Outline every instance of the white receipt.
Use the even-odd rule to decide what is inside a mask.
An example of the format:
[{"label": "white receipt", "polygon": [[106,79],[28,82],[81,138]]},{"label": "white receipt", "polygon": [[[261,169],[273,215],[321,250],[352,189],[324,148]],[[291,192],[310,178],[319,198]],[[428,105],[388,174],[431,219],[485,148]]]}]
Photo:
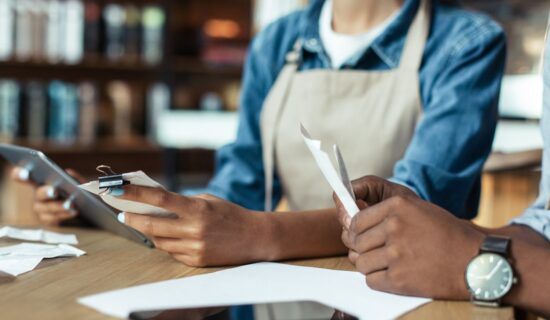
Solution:
[{"label": "white receipt", "polygon": [[[165,209],[142,203],[119,199],[107,194],[102,194],[102,190],[99,189],[99,181],[95,180],[79,186],[82,189],[92,193],[101,197],[103,201],[112,207],[122,212],[127,212],[141,214],[170,215],[171,213]],[[134,185],[158,188],[164,189],[164,187],[141,171],[127,173],[123,174],[122,173],[123,179]]]},{"label": "white receipt", "polygon": [[63,234],[55,232],[48,231],[40,229],[23,229],[7,226],[3,226],[5,227],[0,227],[0,238],[6,237],[19,240],[34,241],[41,241],[46,243],[55,244],[78,244],[78,240],[74,234]]},{"label": "white receipt", "polygon": [[32,270],[35,269],[42,260],[42,257],[18,257],[0,256],[0,272],[3,272],[13,276],[17,276]]},{"label": "white receipt", "polygon": [[347,190],[335,168],[332,163],[328,154],[321,149],[322,141],[312,139],[308,131],[301,124],[301,134],[308,148],[311,152],[317,164],[327,181],[342,203],[348,214],[352,217],[360,211],[355,201]]},{"label": "white receipt", "polygon": [[0,271],[15,276],[32,270],[45,258],[68,257],[74,256],[78,257],[86,253],[85,252],[72,246],[65,244],[59,244],[55,245],[47,244],[23,243],[15,245],[0,247]]},{"label": "white receipt", "polygon": [[13,246],[0,247],[0,257],[38,257],[45,258],[68,257],[74,256],[78,257],[84,255],[86,252],[72,246],[65,244],[52,245],[46,244],[24,243],[13,245]]},{"label": "white receipt", "polygon": [[430,301],[429,299],[408,297],[384,293],[372,290],[366,285],[364,276],[357,272],[339,271],[315,268],[294,266],[276,263],[258,263],[203,275],[148,284],[80,298],[78,302],[105,314],[116,317],[125,318],[133,311],[173,309],[178,308],[206,307],[296,301],[315,301],[335,308],[362,319],[393,319]]}]

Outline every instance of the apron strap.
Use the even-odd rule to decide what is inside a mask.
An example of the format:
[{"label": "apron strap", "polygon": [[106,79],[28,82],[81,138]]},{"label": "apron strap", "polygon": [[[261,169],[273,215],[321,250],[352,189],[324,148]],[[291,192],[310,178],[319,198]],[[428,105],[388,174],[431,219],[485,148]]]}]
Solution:
[{"label": "apron strap", "polygon": [[402,54],[400,63],[400,67],[407,68],[405,69],[419,70],[422,62],[425,46],[429,35],[431,23],[431,16],[432,0],[420,0],[420,2],[417,14],[410,27]]},{"label": "apron strap", "polygon": [[288,95],[294,74],[297,72],[300,60],[300,53],[302,46],[301,41],[297,40],[292,51],[286,55],[286,63],[267,97],[264,109],[261,114],[261,118],[263,155],[265,190],[264,211],[273,211],[273,184],[275,168],[275,151],[276,129],[280,120],[280,116]]}]

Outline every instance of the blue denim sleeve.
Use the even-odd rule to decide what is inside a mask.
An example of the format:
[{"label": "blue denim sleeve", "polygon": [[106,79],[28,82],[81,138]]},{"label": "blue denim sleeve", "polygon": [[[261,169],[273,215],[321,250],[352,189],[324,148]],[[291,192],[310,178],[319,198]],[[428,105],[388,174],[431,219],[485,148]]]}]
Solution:
[{"label": "blue denim sleeve", "polygon": [[502,76],[504,71],[506,48],[504,35],[499,28],[489,27],[481,28],[474,29],[475,34],[465,35],[462,41],[456,41],[447,54],[446,61],[430,72],[434,79],[429,81],[431,85],[427,92],[423,90],[424,113],[416,129],[415,134],[402,160],[396,164],[392,181],[408,186],[424,199],[443,207],[461,218],[472,218],[476,213],[479,205],[480,181],[483,166],[491,150],[498,114],[498,100]]},{"label": "blue denim sleeve", "polygon": [[[262,33],[252,42],[244,69],[239,117],[239,124],[236,141],[229,145],[222,147],[216,154],[216,172],[208,187],[206,192],[216,196],[230,201],[252,210],[263,210],[265,193],[260,126],[260,114],[265,99],[274,81],[274,72],[272,64],[261,50]],[[277,203],[281,197],[281,190],[278,178],[274,177],[274,188],[273,203]]]},{"label": "blue denim sleeve", "polygon": [[550,38],[547,38],[546,43],[544,69],[544,81],[543,114],[541,124],[544,143],[544,147],[542,169],[542,177],[540,187],[539,196],[533,205],[525,211],[523,215],[511,221],[514,224],[520,224],[528,226],[542,235],[550,241],[550,210],[546,207],[550,200],[550,111]]}]

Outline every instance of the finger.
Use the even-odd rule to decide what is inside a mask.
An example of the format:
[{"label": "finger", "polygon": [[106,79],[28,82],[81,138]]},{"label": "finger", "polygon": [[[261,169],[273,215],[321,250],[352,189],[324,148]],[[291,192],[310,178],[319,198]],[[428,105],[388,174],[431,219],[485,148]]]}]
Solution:
[{"label": "finger", "polygon": [[342,243],[348,248],[350,249],[354,249],[353,247],[353,243],[351,240],[350,234],[348,230],[344,229],[343,230],[341,236]]},{"label": "finger", "polygon": [[367,208],[368,207],[368,203],[363,200],[360,199],[356,201],[357,205],[360,210],[363,210]]},{"label": "finger", "polygon": [[379,248],[372,251],[365,253],[361,254],[357,257],[355,265],[357,270],[363,274],[366,275],[383,270],[388,268],[388,261],[386,251],[384,248]]},{"label": "finger", "polygon": [[209,265],[203,257],[195,255],[179,254],[171,254],[172,257],[178,261],[188,266],[193,267],[204,267]]},{"label": "finger", "polygon": [[125,200],[143,203],[158,207],[164,208],[175,213],[179,212],[183,208],[192,208],[196,201],[190,198],[177,194],[168,191],[157,187],[149,187],[133,185],[127,185],[120,189],[122,190],[121,195],[117,195],[117,198]]},{"label": "finger", "polygon": [[389,182],[382,178],[375,176],[365,176],[365,177],[355,180],[352,183],[354,191],[356,198],[364,201],[371,205],[375,204],[383,200],[385,192],[386,186]]},{"label": "finger", "polygon": [[57,189],[54,187],[49,185],[45,185],[37,188],[35,192],[35,200],[40,201],[48,201],[52,200],[57,199],[59,195]]},{"label": "finger", "polygon": [[176,238],[182,238],[185,233],[182,229],[179,224],[175,223],[176,219],[163,217],[156,217],[125,212],[119,214],[118,219],[125,224],[147,235],[155,237]]},{"label": "finger", "polygon": [[366,275],[366,278],[367,286],[372,289],[385,292],[392,292],[388,277],[388,273],[387,270],[380,270],[382,271],[375,272],[368,275]]},{"label": "finger", "polygon": [[334,192],[333,197],[333,199],[335,203],[337,211],[338,217],[338,219],[340,223],[345,229],[349,229],[349,227],[351,223],[351,217],[346,210],[336,194]]},{"label": "finger", "polygon": [[348,253],[348,258],[353,265],[355,266],[359,255],[358,253],[352,250],[351,249]]},{"label": "finger", "polygon": [[10,175],[13,180],[20,182],[26,183],[31,185],[36,186],[30,179],[30,172],[28,169],[20,167],[16,167],[11,171]]},{"label": "finger", "polygon": [[368,230],[354,237],[352,247],[360,254],[379,248],[385,245],[387,237],[385,223],[383,222]]},{"label": "finger", "polygon": [[38,216],[41,222],[48,225],[57,225],[66,220],[73,219],[76,215],[71,212],[65,211],[59,211],[57,212],[40,212],[39,211]]},{"label": "finger", "polygon": [[86,181],[86,179],[75,170],[73,169],[68,168],[70,169],[66,169],[66,172],[72,177],[80,183],[85,183]]},{"label": "finger", "polygon": [[385,201],[378,204],[371,206],[361,211],[355,215],[351,222],[350,226],[350,230],[356,234],[360,234],[379,224],[383,222],[386,217],[390,214],[393,209],[393,205]]},{"label": "finger", "polygon": [[71,208],[67,208],[64,201],[38,201],[34,203],[34,211],[38,213],[50,213],[65,212],[69,212],[73,209]]},{"label": "finger", "polygon": [[190,256],[195,255],[202,254],[203,248],[199,241],[194,240],[190,240],[175,238],[171,238],[155,237],[152,239],[157,249],[167,252],[171,254],[177,254]]}]

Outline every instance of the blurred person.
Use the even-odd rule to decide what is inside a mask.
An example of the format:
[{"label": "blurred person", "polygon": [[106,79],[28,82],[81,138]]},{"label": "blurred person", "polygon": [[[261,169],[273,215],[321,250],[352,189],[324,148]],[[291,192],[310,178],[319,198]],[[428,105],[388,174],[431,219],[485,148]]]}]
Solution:
[{"label": "blurred person", "polygon": [[[161,207],[176,213],[176,219],[154,217],[125,213],[118,215],[121,221],[151,237],[156,246],[188,265],[201,266],[241,264],[256,261],[331,256],[348,252],[340,240],[341,227],[332,200],[332,193],[299,134],[299,122],[303,123],[314,136],[328,143],[338,143],[345,157],[352,178],[370,174],[387,177],[425,199],[434,202],[461,218],[471,218],[478,205],[482,167],[491,149],[497,117],[497,105],[505,58],[505,39],[501,28],[488,18],[436,0],[313,0],[306,9],[282,18],[265,29],[252,42],[244,71],[239,127],[236,141],[218,151],[216,173],[203,195],[188,197],[162,190],[132,186],[113,190],[112,195]],[[60,209],[61,200],[50,186],[37,188],[37,209],[46,222],[57,223],[70,216]],[[268,215],[284,196],[291,211]],[[25,171],[18,170],[13,175],[25,177]]]}]

